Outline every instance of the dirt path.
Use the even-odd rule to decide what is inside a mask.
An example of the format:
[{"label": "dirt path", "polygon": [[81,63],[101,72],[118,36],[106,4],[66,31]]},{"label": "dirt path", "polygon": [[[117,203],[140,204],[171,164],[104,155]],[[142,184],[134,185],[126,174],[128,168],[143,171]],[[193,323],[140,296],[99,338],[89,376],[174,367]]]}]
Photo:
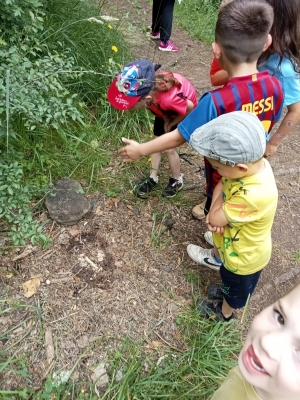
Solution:
[{"label": "dirt path", "polygon": [[[54,240],[48,250],[34,249],[27,257],[16,259],[24,249],[17,251],[1,261],[2,266],[13,271],[14,277],[1,276],[3,284],[1,291],[6,298],[23,300],[41,309],[40,321],[45,329],[51,329],[56,348],[55,370],[59,369],[70,370],[79,356],[98,340],[97,351],[89,350],[73,379],[83,379],[90,376],[92,367],[106,357],[113,345],[112,338],[123,338],[127,335],[137,339],[163,341],[177,348],[181,346],[180,337],[174,315],[192,304],[193,295],[189,281],[193,281],[195,289],[194,295],[198,296],[203,285],[209,282],[218,282],[218,274],[193,263],[186,253],[186,247],[189,242],[206,246],[203,237],[205,224],[192,218],[190,210],[203,195],[204,179],[198,169],[202,159],[185,144],[180,151],[188,156],[182,162],[186,186],[196,184],[201,190],[184,190],[179,201],[164,201],[157,195],[146,201],[137,200],[127,191],[121,200],[94,194],[95,206],[90,216],[74,227],[63,227],[53,223],[48,229],[48,233]],[[264,307],[283,294],[300,276],[300,262],[291,258],[300,250],[298,237],[299,233],[300,186],[299,173],[300,130],[299,125],[270,161],[274,167],[279,191],[279,203],[273,231],[273,254],[269,266],[264,270],[255,294],[250,303],[246,323]],[[174,27],[172,39],[181,48],[179,53],[163,53],[157,50],[158,43],[146,39],[143,30],[150,22],[151,3],[144,2],[146,13],[143,26],[132,23],[141,19],[141,9],[126,1],[113,1],[109,13],[120,17],[128,10],[130,16],[129,20],[123,19],[123,30],[137,58],[148,58],[181,73],[191,80],[200,94],[210,89],[209,68],[211,57],[210,47],[191,39],[179,28]],[[30,325],[31,318],[19,331],[10,333],[9,340],[16,340],[31,327],[22,351],[30,355],[30,372],[34,377],[32,387],[38,386],[49,369],[46,352],[38,321],[32,316],[34,326]],[[23,296],[21,284],[34,276],[41,279],[39,294],[27,300]],[[0,320],[0,330],[14,325],[28,317],[28,313],[13,311]],[[12,390],[16,384],[13,376],[6,374],[0,384],[2,388]],[[105,169],[111,174],[123,166],[117,158]],[[164,224],[165,218],[171,218],[174,223],[171,231]],[[168,177],[168,168],[164,167],[161,174],[163,183]],[[97,265],[98,270],[93,269],[87,259]]]}]

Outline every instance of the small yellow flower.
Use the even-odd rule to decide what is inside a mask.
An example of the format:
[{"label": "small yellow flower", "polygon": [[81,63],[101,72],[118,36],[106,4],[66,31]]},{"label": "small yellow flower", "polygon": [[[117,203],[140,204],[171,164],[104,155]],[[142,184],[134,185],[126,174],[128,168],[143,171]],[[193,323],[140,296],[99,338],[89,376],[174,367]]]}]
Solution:
[{"label": "small yellow flower", "polygon": [[86,391],[83,389],[82,388],[81,393],[84,393]]},{"label": "small yellow flower", "polygon": [[112,46],[112,50],[115,52],[118,52],[118,48],[116,46]]},{"label": "small yellow flower", "polygon": [[149,159],[148,157],[148,162],[151,162],[152,160],[151,156]]},{"label": "small yellow flower", "polygon": [[112,29],[112,26],[110,25],[107,26],[109,27],[107,28]]}]

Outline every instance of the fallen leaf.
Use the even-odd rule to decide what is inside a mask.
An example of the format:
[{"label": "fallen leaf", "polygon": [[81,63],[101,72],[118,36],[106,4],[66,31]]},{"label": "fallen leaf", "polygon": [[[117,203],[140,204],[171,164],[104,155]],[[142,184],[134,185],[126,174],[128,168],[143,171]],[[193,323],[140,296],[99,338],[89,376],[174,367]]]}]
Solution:
[{"label": "fallen leaf", "polygon": [[154,349],[158,349],[159,348],[163,345],[162,342],[158,341],[151,341],[150,344]]},{"label": "fallen leaf", "polygon": [[108,385],[109,383],[109,379],[107,373],[108,364],[104,363],[100,363],[95,369],[94,372],[91,377],[91,379],[95,384],[98,387],[104,387]]},{"label": "fallen leaf", "polygon": [[72,237],[75,237],[79,235],[80,234],[80,230],[73,229],[72,228],[69,232]]},{"label": "fallen leaf", "polygon": [[41,282],[39,278],[35,278],[31,279],[22,284],[22,286],[24,291],[24,295],[27,299],[28,298],[37,293],[39,287]]}]

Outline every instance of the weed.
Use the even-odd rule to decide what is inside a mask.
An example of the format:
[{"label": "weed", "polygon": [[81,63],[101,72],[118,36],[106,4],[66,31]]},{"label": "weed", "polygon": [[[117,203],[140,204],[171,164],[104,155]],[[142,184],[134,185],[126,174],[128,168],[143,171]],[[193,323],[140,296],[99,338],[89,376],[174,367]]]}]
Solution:
[{"label": "weed", "polygon": [[293,252],[291,258],[293,261],[299,261],[300,259],[300,251],[295,251],[297,252]]},{"label": "weed", "polygon": [[153,223],[151,231],[150,239],[150,243],[153,244],[158,247],[162,250],[170,243],[171,239],[172,238],[169,238],[163,242],[162,243],[161,239],[164,234],[168,229],[165,227],[164,222],[167,218],[169,214],[169,212],[166,213],[162,215],[155,213],[153,215]]},{"label": "weed", "polygon": [[175,16],[178,17],[178,24],[186,30],[191,36],[204,42],[210,45],[214,40],[215,25],[217,17],[217,13],[221,0],[205,0],[201,1],[195,0],[184,0],[181,5],[175,8]]}]

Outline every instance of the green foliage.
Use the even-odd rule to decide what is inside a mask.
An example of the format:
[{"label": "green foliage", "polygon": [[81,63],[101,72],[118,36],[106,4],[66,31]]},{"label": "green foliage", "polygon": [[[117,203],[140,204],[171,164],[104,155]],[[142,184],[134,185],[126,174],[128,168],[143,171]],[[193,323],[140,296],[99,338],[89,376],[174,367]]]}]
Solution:
[{"label": "green foliage", "polygon": [[[66,123],[68,118],[81,121],[81,114],[73,104],[76,94],[70,94],[69,90],[64,86],[60,75],[67,72],[71,73],[74,66],[74,59],[67,54],[59,54],[55,51],[50,51],[47,45],[42,39],[45,11],[42,2],[35,0],[6,0],[0,6],[1,17],[1,31],[5,32],[0,47],[0,75],[2,79],[0,85],[0,106],[0,125],[7,125],[8,112],[4,107],[5,99],[9,99],[9,113],[11,120],[21,114],[25,125],[32,130],[36,129],[36,124],[50,124],[57,129],[58,123]],[[3,127],[0,133],[0,140],[5,133]]]},{"label": "green foliage", "polygon": [[49,240],[42,232],[43,227],[38,225],[37,221],[33,219],[32,213],[29,207],[30,202],[32,198],[30,194],[30,187],[22,182],[23,178],[23,170],[21,165],[16,161],[9,163],[0,163],[0,218],[4,219],[9,225],[9,231],[7,234],[12,240],[15,245],[26,245],[25,239],[29,239],[34,246],[38,242],[42,245],[47,245]]},{"label": "green foliage", "polygon": [[218,9],[221,2],[221,0],[184,0],[179,6],[175,8],[175,15],[180,26],[182,26],[192,37],[200,40],[208,44],[210,44],[214,41],[215,37],[215,25],[217,18]]}]

